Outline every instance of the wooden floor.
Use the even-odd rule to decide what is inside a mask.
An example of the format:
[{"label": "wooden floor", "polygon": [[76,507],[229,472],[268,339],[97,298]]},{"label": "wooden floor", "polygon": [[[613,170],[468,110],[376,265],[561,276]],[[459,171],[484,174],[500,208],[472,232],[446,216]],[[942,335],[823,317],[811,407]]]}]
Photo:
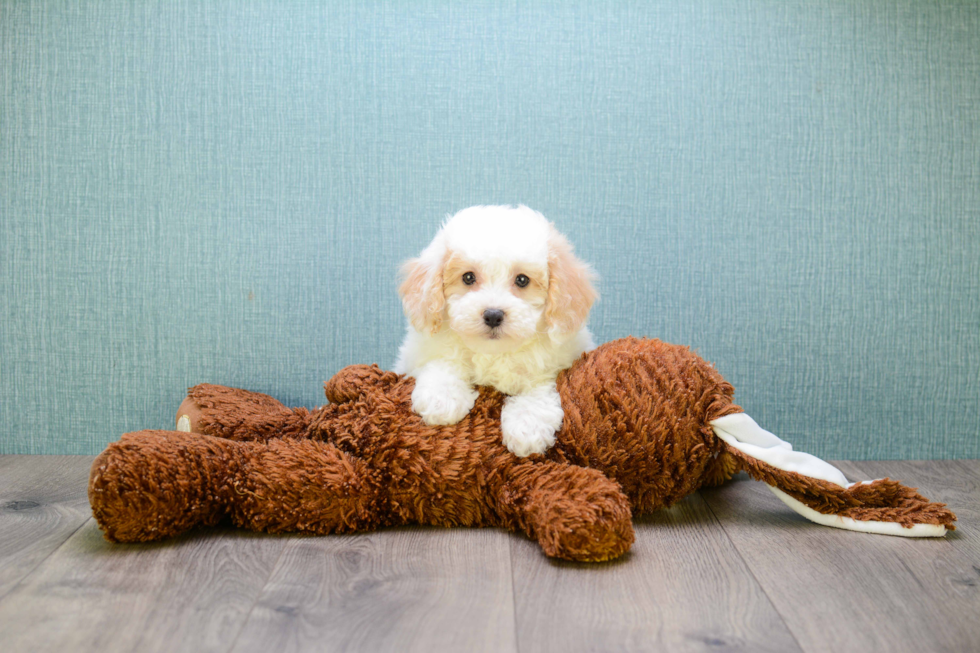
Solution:
[{"label": "wooden floor", "polygon": [[500,530],[406,528],[353,536],[273,536],[226,530],[203,530],[172,541],[148,545],[114,545],[104,541],[88,507],[85,491],[91,457],[0,457],[0,652],[218,651],[492,651],[555,652],[639,650],[688,651],[980,651],[980,461],[868,462],[838,464],[852,480],[891,476],[919,488],[932,499],[948,502],[960,518],[958,530],[941,540],[918,540],[847,532],[814,525],[793,514],[762,485],[740,476],[722,488],[695,494],[669,510],[636,521],[637,540],[630,554],[615,562],[591,565],[556,562],[545,558],[533,542]]}]

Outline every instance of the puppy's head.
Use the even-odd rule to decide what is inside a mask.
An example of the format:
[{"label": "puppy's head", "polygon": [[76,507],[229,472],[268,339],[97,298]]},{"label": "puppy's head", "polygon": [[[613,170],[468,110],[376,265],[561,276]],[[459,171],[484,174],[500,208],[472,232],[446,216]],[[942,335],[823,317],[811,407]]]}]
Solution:
[{"label": "puppy's head", "polygon": [[499,353],[516,349],[537,334],[545,334],[558,343],[582,328],[597,294],[592,284],[594,276],[590,268],[574,256],[572,245],[540,214],[524,206],[514,207],[471,207],[452,216],[420,256],[405,263],[400,291],[406,314],[417,332],[434,334],[447,327],[453,330],[471,350],[482,353]]}]

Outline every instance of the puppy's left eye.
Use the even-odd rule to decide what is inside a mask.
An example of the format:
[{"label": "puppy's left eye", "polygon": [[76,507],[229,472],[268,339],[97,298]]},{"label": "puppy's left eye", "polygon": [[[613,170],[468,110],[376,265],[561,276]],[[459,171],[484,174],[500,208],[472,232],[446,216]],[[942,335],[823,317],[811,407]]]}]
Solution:
[{"label": "puppy's left eye", "polygon": [[515,282],[518,287],[524,288],[529,284],[530,280],[525,274],[520,274],[516,276]]}]

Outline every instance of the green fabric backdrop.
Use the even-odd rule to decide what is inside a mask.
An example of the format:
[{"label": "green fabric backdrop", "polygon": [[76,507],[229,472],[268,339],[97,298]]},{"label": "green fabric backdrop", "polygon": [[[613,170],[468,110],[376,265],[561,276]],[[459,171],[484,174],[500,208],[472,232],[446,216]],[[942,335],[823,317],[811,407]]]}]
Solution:
[{"label": "green fabric backdrop", "polygon": [[600,342],[633,333],[692,345],[736,385],[738,401],[760,424],[802,449],[827,458],[980,457],[980,8],[976,2],[861,1],[483,2],[67,1],[0,2],[0,172],[0,453],[94,453],[127,430],[167,427],[186,386],[205,381],[262,390],[292,404],[322,404],[321,382],[345,364],[368,362],[391,366],[404,328],[394,280],[399,261],[420,251],[447,212],[478,203],[526,203],[552,218],[600,272],[603,297],[590,321]]}]

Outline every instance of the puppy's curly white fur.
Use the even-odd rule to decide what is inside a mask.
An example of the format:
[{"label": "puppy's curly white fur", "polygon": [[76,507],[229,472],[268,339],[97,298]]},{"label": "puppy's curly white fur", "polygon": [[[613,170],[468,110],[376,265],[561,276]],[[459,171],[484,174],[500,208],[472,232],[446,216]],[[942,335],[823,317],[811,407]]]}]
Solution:
[{"label": "puppy's curly white fur", "polygon": [[413,408],[427,424],[453,424],[464,418],[477,398],[476,385],[489,385],[508,395],[501,416],[504,445],[519,457],[544,452],[553,444],[564,415],[555,382],[559,372],[596,345],[584,323],[597,296],[593,283],[595,276],[590,267],[575,257],[572,246],[543,215],[526,207],[478,206],[462,210],[449,218],[419,257],[405,262],[400,292],[409,326],[394,370],[417,379],[412,396]]}]

